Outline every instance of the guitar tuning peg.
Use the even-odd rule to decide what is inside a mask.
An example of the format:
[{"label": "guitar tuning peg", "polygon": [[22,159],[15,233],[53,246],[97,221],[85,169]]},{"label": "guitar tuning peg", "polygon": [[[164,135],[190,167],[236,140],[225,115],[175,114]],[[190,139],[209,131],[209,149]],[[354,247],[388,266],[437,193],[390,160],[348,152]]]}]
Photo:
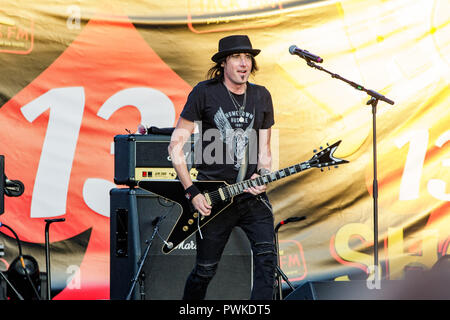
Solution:
[{"label": "guitar tuning peg", "polygon": [[323,148],[321,145],[319,149],[322,150]]},{"label": "guitar tuning peg", "polygon": [[329,146],[330,146],[328,142],[326,143],[328,147]]},{"label": "guitar tuning peg", "polygon": [[317,149],[315,149],[314,148],[313,153],[316,153],[317,151]]},{"label": "guitar tuning peg", "polygon": [[336,165],[335,164],[334,168],[338,168],[340,166]]},{"label": "guitar tuning peg", "polygon": [[320,171],[323,172],[324,171],[323,168],[320,168]]}]

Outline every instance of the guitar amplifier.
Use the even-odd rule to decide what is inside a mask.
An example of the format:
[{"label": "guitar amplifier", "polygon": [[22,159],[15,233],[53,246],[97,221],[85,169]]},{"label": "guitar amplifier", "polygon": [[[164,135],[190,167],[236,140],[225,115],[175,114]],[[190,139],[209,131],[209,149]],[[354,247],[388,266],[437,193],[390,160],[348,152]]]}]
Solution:
[{"label": "guitar amplifier", "polygon": [[[180,244],[169,254],[164,254],[161,250],[164,244],[162,240],[166,238],[181,213],[181,207],[157,195],[139,188],[112,188],[110,192],[110,300],[121,300],[126,297],[131,287],[133,279],[139,269],[139,260],[143,255],[153,235],[155,218],[162,217],[158,234],[153,239],[142,269],[144,277],[137,284],[132,294],[132,300],[138,300],[143,298],[142,293],[145,293],[145,300],[178,300],[182,299],[184,287],[188,276],[195,264],[196,256],[196,236],[192,235]],[[216,275],[211,281],[205,300],[241,300],[248,299],[251,294],[253,275],[253,259],[250,242],[241,228],[236,227],[232,232],[224,250]]]},{"label": "guitar amplifier", "polygon": [[[176,179],[177,175],[172,165],[171,159],[168,153],[168,148],[170,141],[171,135],[165,134],[147,134],[143,135],[133,134],[127,135],[116,135],[114,138],[114,182],[119,185],[136,186],[138,181],[145,179]],[[191,175],[192,179],[196,179],[197,171],[193,168],[194,158],[194,135],[192,135],[183,148],[186,159]]]}]

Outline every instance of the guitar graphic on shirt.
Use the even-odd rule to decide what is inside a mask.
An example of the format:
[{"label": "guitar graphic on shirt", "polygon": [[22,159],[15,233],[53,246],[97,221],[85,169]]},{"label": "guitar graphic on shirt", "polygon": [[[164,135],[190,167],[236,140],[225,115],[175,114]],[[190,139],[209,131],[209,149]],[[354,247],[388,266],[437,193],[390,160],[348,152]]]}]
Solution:
[{"label": "guitar graphic on shirt", "polygon": [[166,240],[162,250],[163,253],[167,254],[174,250],[178,245],[211,221],[233,203],[233,198],[243,193],[245,189],[254,186],[261,186],[309,169],[314,168],[336,167],[341,164],[350,162],[333,156],[335,151],[341,142],[341,140],[316,153],[310,160],[276,171],[251,179],[246,180],[233,184],[229,184],[223,181],[192,181],[202,193],[212,207],[210,216],[203,216],[193,208],[191,202],[186,199],[184,193],[184,189],[179,180],[156,180],[146,179],[138,181],[138,187],[144,189],[176,203],[181,207],[181,212],[179,217]]}]

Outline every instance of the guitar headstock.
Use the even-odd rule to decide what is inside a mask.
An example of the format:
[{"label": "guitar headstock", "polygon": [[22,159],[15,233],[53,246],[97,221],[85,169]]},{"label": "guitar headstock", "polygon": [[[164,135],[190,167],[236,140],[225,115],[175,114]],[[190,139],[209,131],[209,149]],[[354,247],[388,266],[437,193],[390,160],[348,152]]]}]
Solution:
[{"label": "guitar headstock", "polygon": [[331,166],[338,167],[338,165],[348,163],[349,161],[334,157],[334,153],[342,140],[340,140],[330,146],[325,147],[327,148],[320,147],[320,150],[314,150],[315,155],[308,161],[309,165],[313,167],[321,168],[321,172],[326,167],[330,168]]}]

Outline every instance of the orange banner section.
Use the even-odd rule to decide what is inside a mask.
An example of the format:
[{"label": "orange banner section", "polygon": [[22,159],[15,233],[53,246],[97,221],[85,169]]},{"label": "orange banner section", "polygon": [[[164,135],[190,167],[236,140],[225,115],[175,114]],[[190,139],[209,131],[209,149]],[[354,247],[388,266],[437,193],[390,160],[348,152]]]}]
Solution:
[{"label": "orange banner section", "polygon": [[[6,176],[24,182],[25,192],[20,198],[5,198],[5,211],[0,221],[13,227],[29,252],[37,252],[40,266],[46,265],[42,254],[45,218],[64,217],[67,221],[52,226],[50,242],[66,248],[55,253],[57,299],[109,299],[109,190],[114,188],[114,152],[112,144],[114,135],[137,131],[137,125],[174,127],[192,86],[204,79],[220,38],[233,33],[249,35],[254,46],[262,50],[257,60],[260,69],[251,81],[266,86],[272,94],[275,110],[272,145],[275,170],[308,160],[319,146],[343,139],[336,156],[351,161],[342,167],[324,172],[313,170],[281,180],[268,187],[276,221],[295,216],[307,216],[305,221],[280,227],[280,265],[291,280],[301,282],[318,279],[339,280],[373,277],[372,111],[366,94],[327,74],[308,67],[304,60],[290,54],[288,49],[292,44],[319,55],[325,60],[320,66],[395,100],[394,106],[379,102],[377,112],[377,136],[379,199],[379,260],[383,279],[401,279],[409,268],[429,269],[443,256],[449,254],[450,175],[449,126],[450,6],[445,0],[339,1],[191,1],[154,2],[129,1],[125,7],[120,1],[91,2],[79,0],[75,5],[56,0],[51,7],[41,1],[18,1],[0,8],[0,60],[3,76],[0,80],[0,154],[5,155]],[[1,230],[7,249],[0,263],[3,271],[15,257],[11,233]]]}]

